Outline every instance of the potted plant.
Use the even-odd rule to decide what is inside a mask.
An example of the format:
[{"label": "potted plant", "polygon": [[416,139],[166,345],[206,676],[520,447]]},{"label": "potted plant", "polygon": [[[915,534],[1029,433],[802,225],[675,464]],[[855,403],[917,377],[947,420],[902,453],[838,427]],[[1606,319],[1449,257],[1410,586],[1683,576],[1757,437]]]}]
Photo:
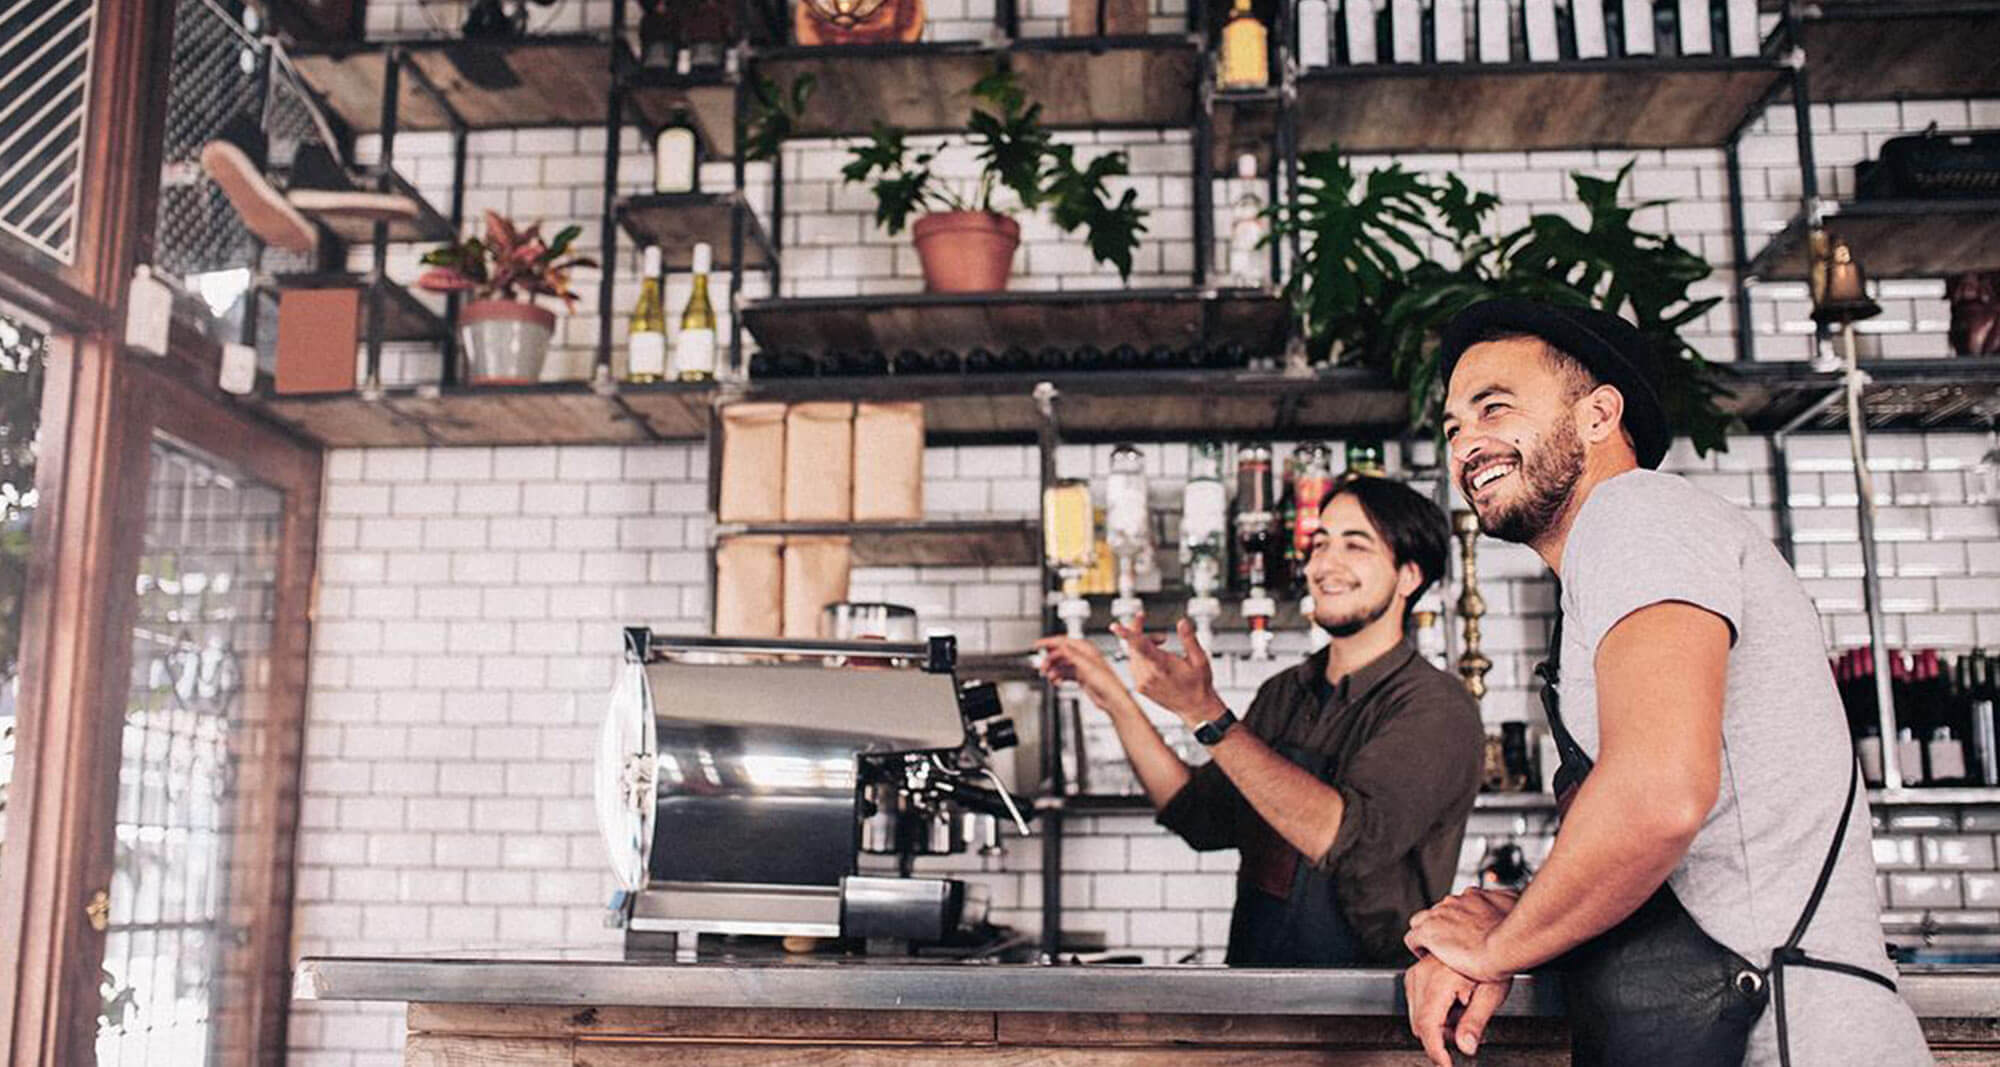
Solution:
[{"label": "potted plant", "polygon": [[[1725,370],[1703,359],[1679,332],[1719,303],[1720,297],[1693,299],[1688,290],[1712,272],[1708,263],[1667,236],[1643,232],[1631,224],[1636,212],[1665,201],[1621,205],[1618,193],[1632,170],[1630,162],[1611,180],[1572,173],[1573,188],[1590,221],[1583,227],[1558,214],[1536,214],[1521,228],[1494,237],[1485,230],[1499,199],[1472,191],[1454,175],[1439,181],[1391,165],[1360,177],[1336,149],[1303,155],[1298,199],[1271,209],[1273,237],[1295,232],[1302,236],[1301,257],[1286,292],[1304,322],[1309,354],[1380,367],[1408,390],[1413,424],[1425,424],[1435,411],[1443,384],[1438,379],[1436,332],[1469,304],[1504,295],[1597,307],[1627,316],[1654,343],[1669,419],[1702,452],[1725,448],[1730,418],[1720,408]],[[1427,242],[1448,248],[1445,260],[1432,257]]]},{"label": "potted plant", "polygon": [[[972,111],[966,126],[982,169],[972,190],[961,190],[944,182],[931,170],[936,151],[909,152],[904,131],[877,124],[869,142],[849,150],[853,158],[841,171],[847,183],[871,183],[877,201],[876,222],[895,235],[917,214],[912,230],[929,292],[984,292],[1005,289],[1020,231],[1009,210],[1033,211],[1049,205],[1054,223],[1066,233],[1082,228],[1096,261],[1116,265],[1122,278],[1128,278],[1146,212],[1136,206],[1132,189],[1113,202],[1104,179],[1129,173],[1124,152],[1105,153],[1079,168],[1072,145],[1057,143],[1041,122],[1041,104],[1028,102],[1013,73],[999,70],[978,81],[971,94],[986,106]],[[1002,192],[1012,194],[1013,203],[1003,210]]]},{"label": "potted plant", "polygon": [[468,380],[475,384],[517,384],[538,381],[556,320],[553,312],[534,303],[534,296],[557,296],[572,310],[577,300],[568,283],[571,269],[596,266],[594,259],[565,255],[582,228],[569,225],[546,243],[540,235],[540,222],[521,229],[496,212],[485,213],[485,237],[470,237],[427,253],[420,261],[431,268],[418,277],[418,286],[429,291],[470,293],[474,297],[459,310],[460,335],[467,358]]}]

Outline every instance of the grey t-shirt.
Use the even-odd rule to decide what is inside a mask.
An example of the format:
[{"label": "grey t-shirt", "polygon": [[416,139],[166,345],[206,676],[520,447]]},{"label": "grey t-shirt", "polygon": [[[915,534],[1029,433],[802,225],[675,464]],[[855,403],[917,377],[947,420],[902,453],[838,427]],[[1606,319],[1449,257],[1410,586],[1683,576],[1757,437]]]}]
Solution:
[{"label": "grey t-shirt", "polygon": [[[1718,800],[1668,883],[1706,933],[1761,966],[1788,937],[1807,900],[1832,841],[1848,786],[1853,755],[1824,645],[1820,618],[1806,591],[1767,537],[1738,508],[1671,475],[1636,469],[1598,484],[1579,511],[1563,554],[1561,607],[1564,613],[1560,692],[1563,721],[1593,759],[1599,744],[1594,656],[1602,639],[1618,622],[1643,607],[1669,601],[1687,602],[1722,617],[1732,629],[1723,715],[1723,762]],[[1932,1062],[1913,1014],[1902,1000],[1875,983],[1826,971],[1788,968],[1784,979],[1793,1064],[1862,1063],[1882,1067]],[[1858,794],[1833,876],[1802,944],[1809,954],[1894,976],[1880,930],[1866,796]],[[1753,1034],[1748,1064],[1777,1064],[1774,1011],[1767,1010]]]}]

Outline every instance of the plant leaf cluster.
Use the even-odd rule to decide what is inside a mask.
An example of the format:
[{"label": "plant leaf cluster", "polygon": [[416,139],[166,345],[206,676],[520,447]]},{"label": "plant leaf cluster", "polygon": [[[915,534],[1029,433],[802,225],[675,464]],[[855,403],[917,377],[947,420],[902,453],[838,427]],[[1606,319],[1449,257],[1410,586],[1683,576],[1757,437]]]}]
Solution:
[{"label": "plant leaf cluster", "polygon": [[578,299],[568,283],[571,269],[598,266],[595,260],[580,256],[564,256],[582,229],[574,224],[558,232],[552,240],[545,241],[540,235],[540,222],[521,229],[495,211],[485,212],[485,237],[474,236],[430,251],[420,261],[430,268],[417,279],[418,287],[439,292],[472,292],[477,299],[519,300],[522,295],[542,295],[560,298],[572,310]]},{"label": "plant leaf cluster", "polygon": [[1730,419],[1717,404],[1727,393],[1723,369],[1703,360],[1679,332],[1719,303],[1720,297],[1691,298],[1689,289],[1712,273],[1706,261],[1668,236],[1641,231],[1632,224],[1636,213],[1666,201],[1620,204],[1619,194],[1633,167],[1629,162],[1611,179],[1572,173],[1573,192],[1589,218],[1584,227],[1556,213],[1535,214],[1521,228],[1495,235],[1487,232],[1499,198],[1471,189],[1453,174],[1437,180],[1393,164],[1361,176],[1337,149],[1305,154],[1296,201],[1269,209],[1273,238],[1298,233],[1302,252],[1285,294],[1305,323],[1309,353],[1387,370],[1409,393],[1413,423],[1431,422],[1440,400],[1438,330],[1459,311],[1482,300],[1505,296],[1605,309],[1626,316],[1651,341],[1669,421],[1702,452],[1725,448]]},{"label": "plant leaf cluster", "polygon": [[[1079,167],[1073,145],[1058,143],[1042,122],[1042,104],[1030,101],[1012,71],[996,70],[976,83],[971,92],[978,104],[968,117],[966,129],[982,170],[969,192],[939,179],[932,167],[938,152],[931,150],[912,151],[904,130],[877,123],[868,141],[849,149],[851,159],[841,172],[848,183],[869,184],[877,200],[876,223],[892,234],[901,232],[914,215],[932,211],[1029,212],[1047,206],[1056,225],[1067,234],[1082,229],[1095,260],[1114,265],[1127,279],[1147,212],[1137,206],[1133,189],[1113,198],[1106,180],[1129,174],[1129,159],[1123,151],[1102,154]],[[1002,191],[1012,194],[1013,207],[1003,208]]]}]

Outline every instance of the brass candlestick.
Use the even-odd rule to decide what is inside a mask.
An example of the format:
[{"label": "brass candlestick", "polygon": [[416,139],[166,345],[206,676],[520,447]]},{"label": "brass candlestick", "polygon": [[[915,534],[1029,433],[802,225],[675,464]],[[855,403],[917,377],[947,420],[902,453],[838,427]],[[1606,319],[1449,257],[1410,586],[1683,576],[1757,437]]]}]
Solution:
[{"label": "brass candlestick", "polygon": [[1480,650],[1481,639],[1480,620],[1485,613],[1486,607],[1478,588],[1475,545],[1480,532],[1477,516],[1471,510],[1458,510],[1453,513],[1453,527],[1461,549],[1463,572],[1462,591],[1457,605],[1462,619],[1464,650],[1458,661],[1458,669],[1467,690],[1476,700],[1482,699],[1486,692],[1485,676],[1494,664]]}]

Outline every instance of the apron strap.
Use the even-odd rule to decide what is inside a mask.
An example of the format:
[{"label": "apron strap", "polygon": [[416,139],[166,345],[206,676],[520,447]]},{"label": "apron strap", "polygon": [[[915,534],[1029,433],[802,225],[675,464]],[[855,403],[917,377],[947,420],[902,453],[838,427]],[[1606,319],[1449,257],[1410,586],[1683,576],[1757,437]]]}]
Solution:
[{"label": "apron strap", "polygon": [[1829,882],[1848,827],[1859,784],[1859,761],[1850,761],[1850,785],[1832,843],[1824,860],[1812,892],[1786,943],[1772,951],[1769,972],[1776,1016],[1777,1040],[1781,1067],[1791,1067],[1783,975],[1787,967],[1800,967],[1829,971],[1863,979],[1884,987],[1893,993],[1898,991],[1895,981],[1859,966],[1809,957],[1798,945],[1816,913]]}]

